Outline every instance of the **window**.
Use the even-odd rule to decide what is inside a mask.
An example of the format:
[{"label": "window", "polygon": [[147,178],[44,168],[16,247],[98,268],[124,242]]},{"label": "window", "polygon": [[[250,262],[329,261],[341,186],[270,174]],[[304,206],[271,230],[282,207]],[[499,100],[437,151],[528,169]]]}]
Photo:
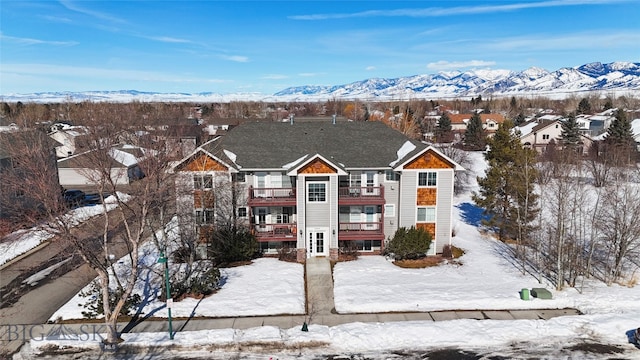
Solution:
[{"label": "window", "polygon": [[238,182],[246,182],[246,174],[244,172],[240,172],[235,174],[235,181]]},{"label": "window", "polygon": [[324,183],[309,183],[308,186],[308,201],[311,202],[325,202],[326,200],[326,184]]},{"label": "window", "polygon": [[425,172],[423,173],[419,173],[418,184],[420,186],[436,186],[437,184],[437,180],[436,182],[437,177],[437,173],[435,172]]},{"label": "window", "polygon": [[203,224],[213,224],[215,219],[214,210],[212,209],[196,209],[195,212],[196,220],[196,224],[200,225]]},{"label": "window", "polygon": [[430,222],[435,222],[436,215],[435,208],[433,207],[420,207],[418,208],[417,209],[417,222],[421,223]]},{"label": "window", "polygon": [[212,189],[213,187],[213,175],[209,174],[205,174],[203,175],[195,175],[193,176],[194,188],[197,189]]},{"label": "window", "polygon": [[390,182],[394,181],[398,181],[400,176],[399,174],[391,170],[386,170],[385,173],[385,181]]},{"label": "window", "polygon": [[384,207],[384,217],[395,217],[395,204],[385,204]]},{"label": "window", "polygon": [[237,211],[238,217],[243,217],[243,218],[248,216],[247,209],[246,207],[239,207]]},{"label": "window", "polygon": [[543,134],[543,140],[547,140],[551,137],[550,136],[549,134]]}]

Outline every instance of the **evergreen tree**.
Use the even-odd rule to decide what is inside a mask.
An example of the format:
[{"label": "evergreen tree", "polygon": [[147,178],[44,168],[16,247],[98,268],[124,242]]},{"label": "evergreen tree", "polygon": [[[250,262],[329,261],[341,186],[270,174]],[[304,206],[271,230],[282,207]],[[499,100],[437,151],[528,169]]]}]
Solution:
[{"label": "evergreen tree", "polygon": [[474,113],[471,118],[467,124],[467,128],[465,132],[464,141],[465,147],[469,150],[483,150],[486,145],[486,139],[485,132],[483,128],[480,114]]},{"label": "evergreen tree", "polygon": [[521,111],[514,119],[514,124],[515,126],[519,126],[523,124],[524,123],[526,119],[523,113]]},{"label": "evergreen tree", "polygon": [[438,122],[435,132],[436,137],[436,141],[441,143],[444,142],[451,142],[453,138],[452,128],[450,119],[446,112],[441,115],[441,116]]},{"label": "evergreen tree", "polygon": [[577,110],[578,114],[590,114],[591,112],[591,106],[588,99],[583,97],[579,103]]},{"label": "evergreen tree", "polygon": [[606,140],[609,144],[615,145],[628,146],[633,145],[635,142],[631,128],[631,123],[627,118],[625,113],[622,109],[618,109],[616,112],[615,118],[608,129],[608,134]]},{"label": "evergreen tree", "polygon": [[485,177],[477,179],[481,189],[479,194],[474,194],[473,199],[491,218],[486,224],[496,229],[501,240],[508,238],[516,239],[519,245],[525,243],[531,228],[530,223],[534,220],[537,213],[537,196],[534,192],[534,183],[537,176],[535,165],[536,154],[534,150],[523,147],[518,136],[511,131],[513,126],[509,120],[501,125],[489,143],[489,150],[485,156],[489,166]]},{"label": "evergreen tree", "polygon": [[631,162],[637,152],[637,148],[631,127],[631,123],[627,118],[624,110],[618,109],[616,112],[615,118],[608,129],[605,144],[610,157],[619,160],[614,162],[621,164]]},{"label": "evergreen tree", "polygon": [[562,144],[564,147],[573,148],[577,147],[581,142],[579,127],[575,116],[572,112],[566,120],[561,123],[562,131],[561,136],[562,140]]}]

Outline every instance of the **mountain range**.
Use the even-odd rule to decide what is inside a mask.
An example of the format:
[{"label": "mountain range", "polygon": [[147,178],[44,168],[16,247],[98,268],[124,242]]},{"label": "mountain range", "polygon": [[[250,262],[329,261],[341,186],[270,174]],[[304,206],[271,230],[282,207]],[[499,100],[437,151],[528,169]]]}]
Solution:
[{"label": "mountain range", "polygon": [[109,91],[61,92],[49,92],[26,94],[2,94],[2,101],[9,102],[23,101],[46,102],[85,101],[83,100],[122,102],[130,101],[185,102],[223,102],[249,100],[254,101],[322,101],[330,99],[392,100],[423,99],[470,98],[478,95],[499,97],[508,96],[544,96],[552,98],[565,98],[569,96],[596,92],[619,95],[640,95],[640,63],[626,62],[618,62],[606,63],[595,62],[576,67],[565,67],[551,72],[534,66],[522,71],[476,69],[478,70],[441,72],[433,74],[408,76],[390,79],[373,78],[341,85],[323,86],[314,85],[290,87],[271,95],[252,93],[219,94],[211,92],[193,93],[169,93],[143,92],[132,90]]}]

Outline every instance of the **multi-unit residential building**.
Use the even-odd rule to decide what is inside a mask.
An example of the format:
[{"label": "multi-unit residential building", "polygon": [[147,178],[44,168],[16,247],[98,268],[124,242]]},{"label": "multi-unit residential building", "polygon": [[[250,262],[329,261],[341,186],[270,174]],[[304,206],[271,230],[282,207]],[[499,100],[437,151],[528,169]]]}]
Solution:
[{"label": "multi-unit residential building", "polygon": [[463,168],[434,148],[410,138],[380,122],[295,121],[287,122],[247,122],[231,130],[225,135],[205,143],[175,166],[181,233],[199,234],[226,219],[243,222],[252,229],[265,253],[276,253],[281,247],[296,248],[298,261],[317,256],[337,257],[341,248],[357,248],[361,254],[379,254],[398,228],[416,226],[427,230],[434,236],[429,254],[439,253],[451,240],[454,172]]}]

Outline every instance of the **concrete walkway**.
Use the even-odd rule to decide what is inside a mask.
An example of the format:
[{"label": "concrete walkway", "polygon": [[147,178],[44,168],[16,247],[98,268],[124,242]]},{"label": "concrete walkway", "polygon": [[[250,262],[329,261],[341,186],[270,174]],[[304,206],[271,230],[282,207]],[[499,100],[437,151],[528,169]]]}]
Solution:
[{"label": "concrete walkway", "polygon": [[335,313],[335,308],[333,290],[333,282],[331,265],[328,258],[320,257],[313,257],[306,260],[305,269],[307,300],[307,312],[310,316],[325,315]]}]

